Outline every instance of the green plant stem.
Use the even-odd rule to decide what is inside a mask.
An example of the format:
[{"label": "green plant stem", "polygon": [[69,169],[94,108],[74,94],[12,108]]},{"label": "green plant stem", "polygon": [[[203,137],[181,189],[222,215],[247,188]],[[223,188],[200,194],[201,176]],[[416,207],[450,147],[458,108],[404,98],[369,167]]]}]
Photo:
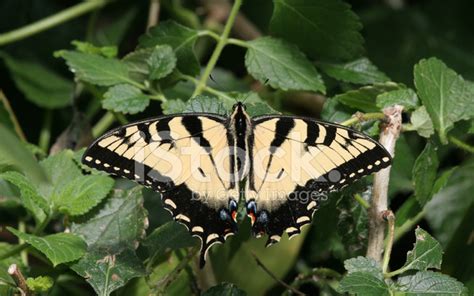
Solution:
[{"label": "green plant stem", "polygon": [[227,43],[230,44],[231,44],[246,48],[249,48],[249,45],[247,41],[242,40],[233,38],[229,38]]},{"label": "green plant stem", "polygon": [[371,120],[378,120],[385,119],[385,117],[384,113],[379,112],[371,113],[362,113],[358,112],[351,118],[338,124],[345,126],[349,126],[359,122]]},{"label": "green plant stem", "polygon": [[[24,250],[21,251],[21,259],[24,266],[28,266],[28,253],[25,248]],[[20,220],[18,224],[18,230],[22,232],[26,232],[26,223],[22,220]],[[23,239],[19,238],[19,244],[21,245],[25,243],[25,242]]]},{"label": "green plant stem", "polygon": [[223,31],[217,44],[203,73],[192,95],[194,97],[202,93],[205,88],[207,80],[209,76],[214,68],[221,53],[223,49],[227,43],[230,32],[243,0],[235,0],[231,10],[227,21]]},{"label": "green plant stem", "polygon": [[364,199],[363,198],[359,193],[355,193],[357,194],[354,194],[354,198],[360,205],[366,209],[369,209],[370,208],[370,204]]},{"label": "green plant stem", "polygon": [[114,115],[116,119],[120,124],[124,125],[129,123],[129,122],[125,116],[121,113],[117,113],[113,112]]},{"label": "green plant stem", "polygon": [[474,153],[474,147],[453,136],[449,136],[448,138],[449,142],[450,142],[456,146],[470,153]]},{"label": "green plant stem", "polygon": [[408,232],[415,227],[424,216],[426,212],[427,211],[423,210],[420,212],[414,217],[405,221],[401,226],[395,229],[393,241],[396,242]]},{"label": "green plant stem", "polygon": [[92,129],[92,134],[94,138],[98,137],[102,134],[114,123],[116,119],[115,115],[111,112],[107,112],[94,126]]},{"label": "green plant stem", "polygon": [[50,142],[51,135],[52,115],[53,110],[46,110],[45,113],[44,118],[44,122],[40,132],[39,141],[39,146],[44,152],[48,153],[48,150]]},{"label": "green plant stem", "polygon": [[76,5],[66,9],[60,12],[25,26],[6,33],[0,34],[0,46],[20,40],[41,32],[89,12],[105,5],[105,4],[111,0],[88,0]]},{"label": "green plant stem", "polygon": [[[221,37],[220,36],[220,35],[210,30],[202,30],[198,32],[198,36],[202,37],[203,36],[208,36],[212,38],[217,41],[219,41]],[[230,41],[231,38],[227,39]],[[228,43],[230,43],[229,41]]]},{"label": "green plant stem", "polygon": [[402,124],[402,131],[416,131],[416,127],[412,124],[408,123],[404,124]]},{"label": "green plant stem", "polygon": [[410,269],[410,267],[406,268],[405,266],[405,268],[401,268],[392,272],[391,272],[384,274],[385,279],[386,278],[390,278],[405,272],[406,271]]},{"label": "green plant stem", "polygon": [[389,210],[385,216],[388,223],[388,242],[385,246],[384,254],[383,258],[382,271],[385,274],[387,271],[390,259],[391,252],[393,245],[394,238],[395,224],[395,217],[392,211]]}]

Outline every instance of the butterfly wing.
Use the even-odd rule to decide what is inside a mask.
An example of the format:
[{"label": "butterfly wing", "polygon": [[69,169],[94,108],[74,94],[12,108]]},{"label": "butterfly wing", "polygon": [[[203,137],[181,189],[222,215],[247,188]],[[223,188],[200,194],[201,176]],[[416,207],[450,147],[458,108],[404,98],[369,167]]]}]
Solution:
[{"label": "butterfly wing", "polygon": [[318,205],[318,199],[325,193],[339,189],[366,175],[370,174],[388,166],[391,162],[391,156],[380,144],[362,133],[340,125],[319,121],[313,119],[288,116],[264,116],[254,118],[253,142],[251,154],[253,160],[249,174],[246,190],[247,205],[254,200],[256,205],[252,227],[255,235],[268,234],[267,246],[279,241],[283,232],[287,232],[290,237],[299,234],[302,226],[311,222],[312,216]]},{"label": "butterfly wing", "polygon": [[175,116],[163,116],[126,125],[111,131],[97,139],[86,151],[82,160],[86,165],[106,172],[133,180],[161,193],[164,206],[172,215],[175,220],[185,225],[193,236],[199,237],[201,241],[201,264],[204,264],[207,251],[215,243],[223,243],[228,236],[235,233],[236,225],[228,208],[229,198],[238,199],[236,184],[228,177],[233,173],[232,163],[227,156],[232,139],[226,127],[226,118],[216,115],[192,113]]}]

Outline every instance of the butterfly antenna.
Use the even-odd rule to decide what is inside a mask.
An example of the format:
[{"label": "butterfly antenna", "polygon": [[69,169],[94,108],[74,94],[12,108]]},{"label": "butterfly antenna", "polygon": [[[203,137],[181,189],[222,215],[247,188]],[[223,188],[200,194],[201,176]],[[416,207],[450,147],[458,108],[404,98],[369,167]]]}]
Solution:
[{"label": "butterfly antenna", "polygon": [[[209,74],[209,76],[210,80],[214,82],[217,86],[221,87],[219,83],[213,78],[212,74]],[[238,101],[235,97],[234,99],[236,102],[237,104]]]}]

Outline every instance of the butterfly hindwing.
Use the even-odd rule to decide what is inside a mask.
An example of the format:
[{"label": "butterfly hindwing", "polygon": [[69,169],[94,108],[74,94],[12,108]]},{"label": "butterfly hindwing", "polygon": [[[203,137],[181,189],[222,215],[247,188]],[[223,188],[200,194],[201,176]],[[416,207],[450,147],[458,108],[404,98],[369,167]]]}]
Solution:
[{"label": "butterfly hindwing", "polygon": [[370,174],[388,166],[391,161],[391,156],[381,145],[362,133],[340,125],[304,118],[288,116],[263,116],[252,119],[254,126],[252,140],[254,144],[251,153],[253,161],[249,174],[246,190],[247,204],[255,202],[256,208],[253,227],[253,231],[257,236],[265,233],[269,235],[267,246],[280,240],[282,233],[287,232],[290,237],[301,232],[302,226],[311,222],[312,216],[319,204],[320,197],[327,192],[337,190],[366,175]]},{"label": "butterfly hindwing", "polygon": [[94,168],[135,181],[161,193],[163,203],[165,208],[170,211],[175,220],[185,225],[192,235],[201,238],[201,264],[204,264],[205,256],[210,246],[218,242],[224,242],[228,236],[235,233],[236,227],[228,208],[230,198],[235,199],[239,188],[231,188],[238,185],[229,176],[233,170],[230,158],[221,156],[229,149],[231,139],[226,126],[226,118],[216,115],[191,113],[174,116],[163,116],[123,126],[111,131],[99,138],[88,148],[83,157],[83,163]]}]

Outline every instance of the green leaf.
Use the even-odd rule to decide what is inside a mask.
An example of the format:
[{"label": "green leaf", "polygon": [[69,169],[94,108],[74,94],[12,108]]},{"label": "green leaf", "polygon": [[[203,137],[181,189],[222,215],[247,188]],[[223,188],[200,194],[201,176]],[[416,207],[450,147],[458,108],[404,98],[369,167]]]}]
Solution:
[{"label": "green leaf", "polygon": [[0,146],[0,165],[10,166],[22,172],[32,180],[38,183],[43,182],[47,182],[47,176],[43,169],[38,164],[34,157],[29,150],[25,148],[24,144],[9,130],[2,125],[0,125]]},{"label": "green leaf", "polygon": [[163,252],[168,249],[174,250],[187,247],[195,246],[197,241],[196,239],[191,236],[184,226],[173,221],[170,221],[155,229],[146,239],[142,244],[148,248],[150,254],[158,254]]},{"label": "green leaf", "polygon": [[421,60],[414,68],[414,80],[418,94],[433,122],[434,127],[438,132],[440,139],[443,144],[447,144],[447,132],[453,127],[454,123],[460,120],[472,118],[474,115],[474,84],[465,80],[454,71],[449,68],[441,61],[435,58]]},{"label": "green leaf", "polygon": [[10,71],[15,84],[28,100],[41,107],[51,109],[64,107],[71,104],[71,94],[73,90],[73,84],[68,80],[57,74],[39,63],[31,61],[15,59],[3,53],[0,53],[0,57],[3,57],[6,65]]},{"label": "green leaf", "polygon": [[114,184],[114,180],[112,178],[105,176],[99,176],[90,175],[86,176],[82,176],[73,180],[54,198],[53,202],[55,207],[61,212],[71,216],[78,216],[86,213],[98,204],[105,198],[112,188]]},{"label": "green leaf", "polygon": [[314,66],[297,47],[282,40],[269,37],[263,37],[246,43],[248,47],[245,59],[245,64],[249,73],[264,84],[267,80],[272,87],[284,90],[304,90],[318,92],[325,92],[325,87],[321,78]]},{"label": "green leaf", "polygon": [[58,55],[66,60],[66,62],[70,69],[78,79],[95,85],[104,86],[110,86],[123,83],[135,83],[129,76],[127,65],[121,61],[92,54],[70,51],[61,51]]},{"label": "green leaf", "polygon": [[412,113],[410,119],[413,126],[419,135],[426,138],[430,138],[434,133],[434,130],[433,123],[427,111],[425,106],[421,106],[414,111]]},{"label": "green leaf", "polygon": [[244,292],[244,291],[240,289],[235,285],[231,283],[229,283],[223,282],[225,283],[220,283],[220,284],[210,288],[201,295],[206,296],[218,296],[222,295],[233,296],[244,296],[248,294]]},{"label": "green leaf", "polygon": [[139,42],[140,47],[154,47],[158,45],[170,45],[173,49],[177,58],[177,68],[183,73],[194,76],[200,73],[200,65],[194,53],[193,48],[198,36],[198,32],[197,31],[181,25],[173,21],[165,21],[150,29],[147,33],[140,37]]},{"label": "green leaf", "polygon": [[46,217],[46,213],[50,212],[49,206],[47,202],[44,197],[39,194],[38,190],[34,184],[23,175],[17,172],[13,171],[9,171],[0,175],[0,179],[1,178],[15,185],[20,191],[20,197],[22,205],[31,213],[37,222],[42,222]]},{"label": "green leaf", "polygon": [[411,88],[407,88],[405,89],[400,89],[387,92],[379,95],[376,99],[377,106],[382,109],[386,107],[392,106],[397,104],[404,106],[404,111],[412,110],[418,107],[419,104],[417,95]]},{"label": "green leaf", "polygon": [[184,108],[183,112],[187,113],[202,112],[206,112],[218,114],[223,115],[228,115],[228,109],[225,105],[223,101],[216,98],[217,97],[213,97],[202,95],[193,98],[186,102],[185,108]]},{"label": "green leaf", "polygon": [[75,272],[84,277],[99,295],[108,295],[115,290],[123,286],[131,279],[145,275],[144,267],[136,255],[135,250],[138,246],[138,242],[144,235],[148,222],[143,204],[142,189],[138,186],[127,190],[115,189],[113,193],[101,207],[89,213],[84,222],[73,223],[71,227],[72,232],[83,237],[88,244],[88,251],[86,255],[71,267]]},{"label": "green leaf", "polygon": [[392,82],[381,84],[377,84],[370,86],[363,87],[355,90],[351,90],[347,92],[342,94],[337,95],[332,99],[337,99],[340,103],[364,112],[375,112],[380,111],[380,108],[376,106],[376,98],[381,94],[391,91],[396,90],[400,88],[400,86]]},{"label": "green leaf", "polygon": [[376,261],[370,258],[359,256],[360,257],[349,259],[344,261],[344,266],[348,272],[346,276],[341,280],[339,288],[341,292],[348,292],[352,294],[363,295],[389,295],[388,287],[384,280],[381,267],[379,265]]},{"label": "green leaf", "polygon": [[150,57],[155,48],[152,47],[150,48],[146,48],[138,49],[124,56],[122,60],[126,65],[128,69],[129,76],[135,81],[141,83],[149,78],[149,67],[147,61]]},{"label": "green leaf", "polygon": [[134,114],[138,113],[146,109],[149,104],[150,100],[147,96],[142,93],[140,89],[134,86],[127,84],[120,84],[112,87],[104,94],[104,100],[101,102],[104,108],[112,111],[125,113]]},{"label": "green leaf", "polygon": [[77,51],[84,53],[94,54],[97,55],[101,55],[107,58],[113,58],[117,56],[118,52],[118,50],[116,46],[107,46],[99,47],[92,44],[88,42],[84,42],[76,40],[70,42],[75,46]]},{"label": "green leaf", "polygon": [[64,150],[59,153],[55,155],[51,156],[40,162],[40,166],[41,165],[48,176],[52,184],[41,184],[38,188],[40,193],[49,200],[55,200],[54,195],[59,194],[70,183],[77,178],[82,177],[81,171],[73,160],[74,153],[69,150]]},{"label": "green leaf", "polygon": [[28,288],[34,292],[46,292],[51,289],[54,283],[54,281],[51,277],[47,276],[38,276],[40,277],[32,278],[27,278],[26,281]]},{"label": "green leaf", "polygon": [[0,208],[8,210],[18,208],[22,206],[22,202],[21,202],[20,198],[17,197],[18,193],[13,187],[10,183],[2,179],[0,174]]},{"label": "green leaf", "polygon": [[403,295],[467,295],[467,289],[464,288],[463,284],[448,276],[443,274],[430,271],[422,271],[413,275],[403,276],[398,279],[396,288],[397,290],[406,293]]},{"label": "green leaf", "polygon": [[474,202],[472,195],[474,191],[474,182],[472,182],[472,173],[474,170],[474,161],[471,160],[457,168],[448,179],[446,186],[437,193],[425,207],[425,216],[435,236],[444,247],[447,247],[454,234],[454,230],[458,228],[463,218],[466,214],[469,208],[473,206]]},{"label": "green leaf", "polygon": [[327,75],[337,80],[357,84],[362,84],[364,85],[369,84],[382,83],[386,82],[390,80],[385,73],[381,72],[368,58],[363,57],[352,61],[347,63],[338,64],[334,63],[318,63],[318,67],[322,69]]},{"label": "green leaf", "polygon": [[405,271],[410,270],[426,270],[429,268],[433,268],[440,269],[441,267],[443,251],[441,245],[430,235],[425,231],[419,227],[415,231],[416,241],[413,249],[407,253],[407,259],[404,265],[401,269]]},{"label": "green leaf", "polygon": [[456,171],[457,167],[453,167],[443,172],[436,180],[433,186],[432,195],[433,193],[433,195],[437,193],[441,190],[447,185],[450,178],[455,171]]},{"label": "green leaf", "polygon": [[321,118],[327,121],[334,122],[341,122],[346,120],[349,119],[354,111],[350,108],[342,104],[335,98],[331,98],[326,100],[323,106],[323,108],[321,112]]},{"label": "green leaf", "polygon": [[322,58],[341,59],[349,59],[359,55],[363,52],[363,39],[359,31],[363,28],[357,15],[351,10],[349,5],[340,0],[274,0],[274,9],[270,25],[270,31],[276,35],[285,39],[295,44],[311,57],[318,59]]},{"label": "green leaf", "polygon": [[73,223],[71,227],[72,232],[82,236],[87,243],[90,249],[104,249],[113,252],[127,248],[134,250],[138,245],[138,240],[145,235],[145,229],[148,222],[146,216],[146,212],[143,207],[143,200],[141,192],[141,188],[138,186],[129,190],[113,189],[112,196],[108,198],[106,203],[99,209],[90,213],[91,215],[88,220],[82,223]]},{"label": "green leaf", "polygon": [[433,185],[436,179],[439,162],[437,152],[437,148],[432,142],[428,142],[425,147],[416,160],[413,169],[413,178],[415,189],[415,196],[422,207],[432,198],[432,191]]},{"label": "green leaf", "polygon": [[116,254],[110,255],[104,252],[94,251],[88,251],[86,255],[78,262],[72,265],[71,268],[73,270],[85,279],[93,288],[97,295],[109,295],[114,291],[122,287],[131,279],[137,277],[142,277],[146,275],[140,259],[135,254],[132,250],[126,249]]},{"label": "green leaf", "polygon": [[169,100],[163,103],[162,102],[163,113],[166,114],[173,114],[180,113],[184,112],[184,111],[186,107],[186,102],[183,101],[179,99],[175,99],[173,100]]},{"label": "green leaf", "polygon": [[87,247],[86,243],[77,235],[69,233],[59,233],[40,237],[24,233],[8,226],[7,229],[18,237],[26,242],[42,253],[56,266],[59,264],[73,261],[82,257],[86,251]]},{"label": "green leaf", "polygon": [[387,284],[381,279],[368,272],[354,272],[348,274],[341,280],[339,288],[342,292],[348,292],[352,294],[367,296],[371,296],[372,295],[376,296],[389,295],[389,290]]},{"label": "green leaf", "polygon": [[345,260],[344,262],[344,266],[348,273],[359,272],[366,272],[371,274],[380,279],[383,279],[382,270],[380,266],[374,259],[361,256],[358,256],[358,257]]},{"label": "green leaf", "polygon": [[177,60],[172,48],[166,44],[161,46],[156,46],[147,60],[147,63],[149,67],[150,79],[153,80],[157,80],[165,77],[171,73],[176,66]]}]

